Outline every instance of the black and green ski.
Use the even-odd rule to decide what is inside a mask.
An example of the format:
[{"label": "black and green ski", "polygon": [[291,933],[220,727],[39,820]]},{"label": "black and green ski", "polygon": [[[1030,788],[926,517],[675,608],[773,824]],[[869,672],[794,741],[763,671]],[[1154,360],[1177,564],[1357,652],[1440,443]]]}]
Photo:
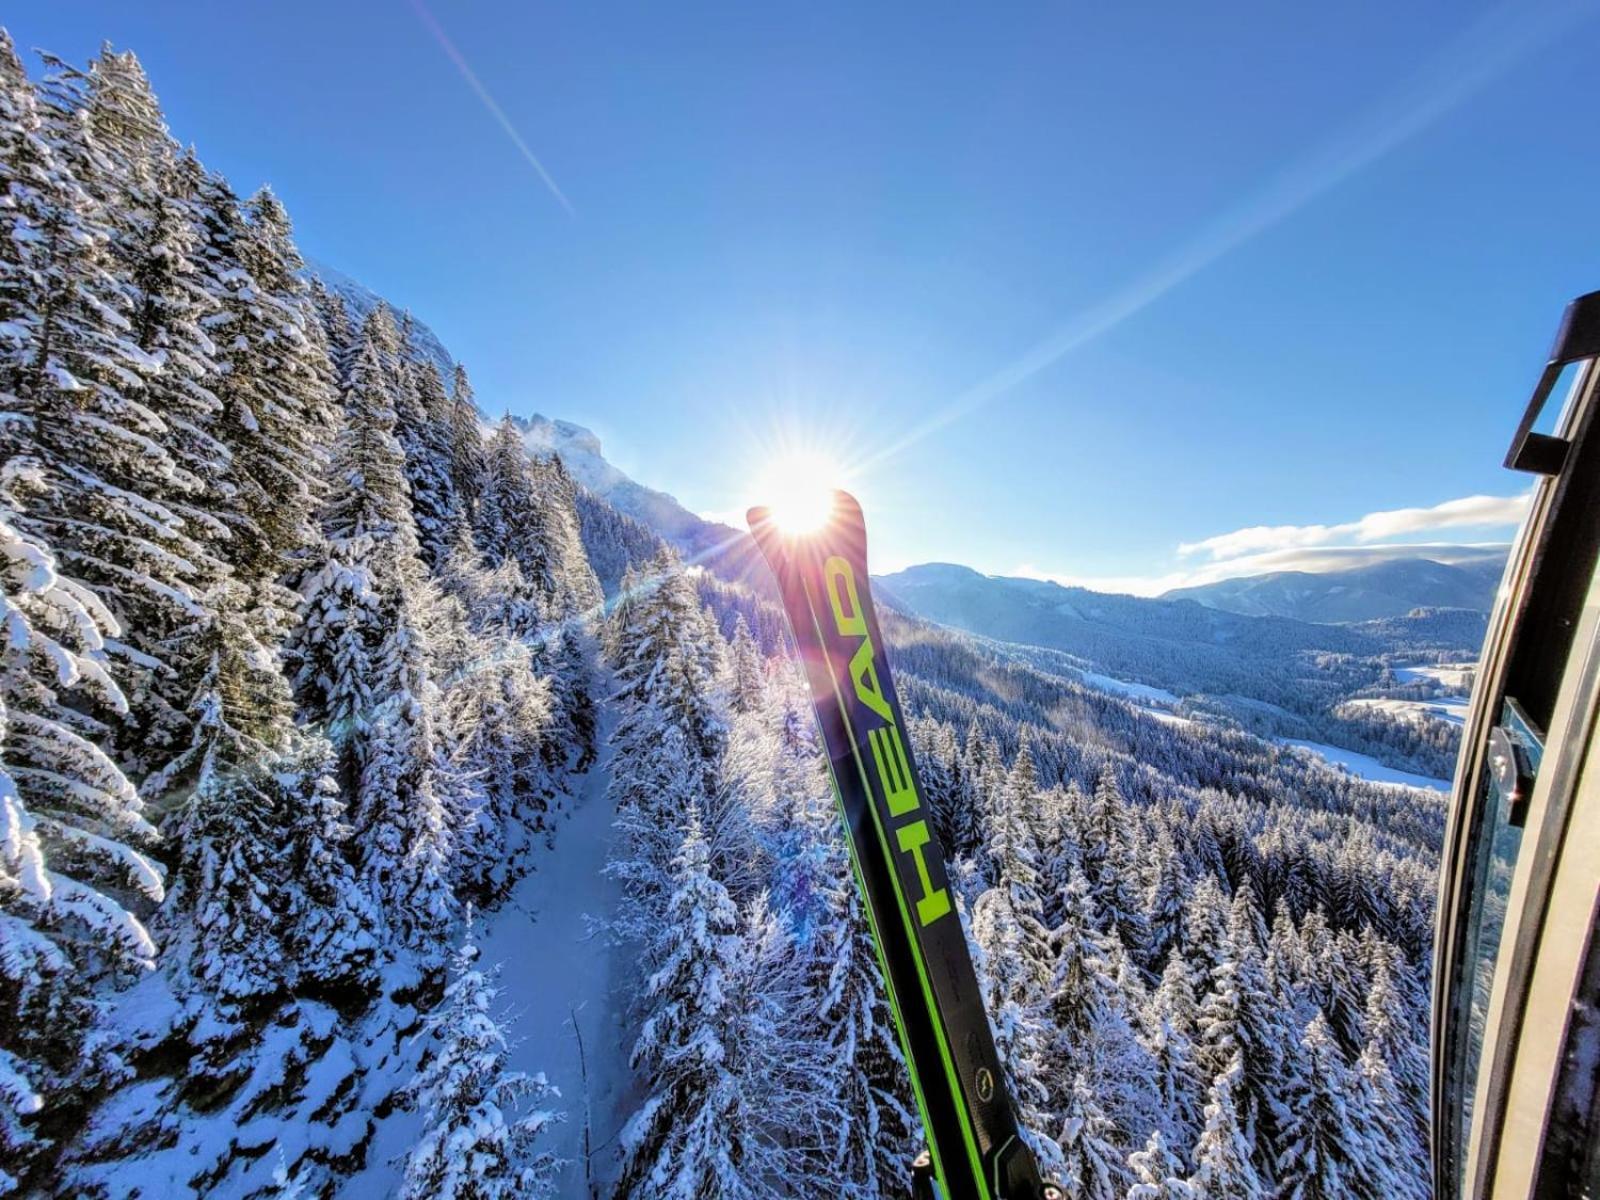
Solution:
[{"label": "black and green ski", "polygon": [[932,1164],[945,1200],[1040,1200],[1058,1192],[1043,1185],[1033,1155],[1021,1139],[939,847],[935,840],[870,594],[864,521],[859,505],[848,493],[837,491],[829,520],[813,533],[786,533],[763,507],[750,510],[748,519],[756,541],[773,570],[806,671],[854,864],[925,1127]]}]

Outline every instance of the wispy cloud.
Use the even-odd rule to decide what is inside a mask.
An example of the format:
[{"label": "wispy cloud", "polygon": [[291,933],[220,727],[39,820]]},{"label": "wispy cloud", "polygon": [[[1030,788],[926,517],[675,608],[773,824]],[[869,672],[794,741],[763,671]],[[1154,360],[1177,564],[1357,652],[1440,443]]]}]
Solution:
[{"label": "wispy cloud", "polygon": [[1485,528],[1517,525],[1526,514],[1530,493],[1507,497],[1477,495],[1450,500],[1431,506],[1371,512],[1353,521],[1331,524],[1253,526],[1179,545],[1177,553],[1183,558],[1205,553],[1213,562],[1276,551],[1344,543],[1366,545],[1390,539],[1451,528]]},{"label": "wispy cloud", "polygon": [[576,215],[574,207],[495,99],[448,36],[432,13],[421,0],[411,0],[413,9],[474,93],[523,157],[534,170],[547,189],[571,217]]},{"label": "wispy cloud", "polygon": [[1414,78],[1272,178],[1239,205],[1217,216],[1179,249],[1108,296],[1071,317],[1056,332],[952,400],[869,460],[875,465],[1004,394],[1136,314],[1178,286],[1420,134],[1522,62],[1600,13],[1595,0],[1558,0],[1552,4],[1508,0],[1491,9],[1436,54]]}]

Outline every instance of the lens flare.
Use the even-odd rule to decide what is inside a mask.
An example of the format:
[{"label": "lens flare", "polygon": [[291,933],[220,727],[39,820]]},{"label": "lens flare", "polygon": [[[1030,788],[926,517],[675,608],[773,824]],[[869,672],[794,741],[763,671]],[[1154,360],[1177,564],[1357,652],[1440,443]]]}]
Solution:
[{"label": "lens flare", "polygon": [[813,533],[827,523],[833,509],[833,490],[840,481],[840,474],[835,464],[819,454],[793,453],[778,459],[764,472],[755,493],[768,507],[773,521],[779,529],[788,534]]}]

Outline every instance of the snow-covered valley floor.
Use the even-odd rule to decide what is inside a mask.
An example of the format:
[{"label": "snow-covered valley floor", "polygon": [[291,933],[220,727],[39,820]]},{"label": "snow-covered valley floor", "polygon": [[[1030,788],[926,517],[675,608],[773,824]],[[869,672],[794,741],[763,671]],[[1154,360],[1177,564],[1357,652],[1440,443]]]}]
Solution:
[{"label": "snow-covered valley floor", "polygon": [[[512,1015],[510,1068],[532,1074],[543,1072],[561,1095],[551,1106],[566,1112],[566,1120],[555,1128],[547,1146],[566,1161],[559,1195],[576,1199],[604,1193],[611,1169],[629,1078],[623,1012],[629,990],[628,966],[604,927],[620,901],[621,886],[602,872],[610,852],[615,812],[608,799],[611,724],[607,713],[599,732],[601,750],[597,761],[575,783],[555,827],[553,850],[541,848],[507,903],[484,919],[479,944],[484,965],[500,964],[500,1006]],[[346,1182],[339,1194],[345,1200],[381,1200],[396,1193],[405,1154],[416,1138],[420,1116],[402,1111],[384,1122],[375,1138],[366,1169]],[[591,1127],[593,1190],[585,1171],[584,1137],[586,1106]],[[582,1060],[573,1023],[574,1012],[582,1040]]]},{"label": "snow-covered valley floor", "polygon": [[1275,740],[1278,744],[1308,752],[1323,760],[1332,766],[1373,782],[1394,784],[1443,792],[1448,792],[1451,785],[1449,780],[1420,775],[1390,767],[1369,756],[1339,747],[1305,740],[1280,738]]}]

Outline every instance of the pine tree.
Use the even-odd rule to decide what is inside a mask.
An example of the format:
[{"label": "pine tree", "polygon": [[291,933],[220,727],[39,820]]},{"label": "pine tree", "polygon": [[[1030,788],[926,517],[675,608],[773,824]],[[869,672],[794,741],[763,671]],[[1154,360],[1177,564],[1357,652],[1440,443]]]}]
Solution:
[{"label": "pine tree", "polygon": [[1183,1177],[1183,1165],[1168,1147],[1161,1133],[1158,1129],[1152,1132],[1143,1150],[1133,1153],[1129,1159],[1129,1166],[1135,1181],[1126,1192],[1126,1200],[1191,1200],[1193,1189]]},{"label": "pine tree", "polygon": [[349,374],[360,348],[360,340],[343,298],[338,292],[328,288],[320,278],[313,276],[308,285],[312,309],[320,323],[332,373],[331,382],[336,391],[342,392],[349,383]]},{"label": "pine tree", "polygon": [[1286,1122],[1283,1132],[1283,1147],[1277,1162],[1278,1188],[1286,1200],[1328,1200],[1364,1194],[1359,1185],[1364,1172],[1363,1163],[1377,1151],[1364,1141],[1360,1114],[1351,1114],[1352,1079],[1321,1013],[1306,1028],[1302,1042],[1304,1071],[1286,1082]]},{"label": "pine tree", "polygon": [[353,816],[360,835],[360,868],[368,887],[390,918],[415,943],[423,942],[446,921],[453,903],[449,885],[453,830],[449,818],[450,792],[456,785],[435,722],[440,700],[433,680],[420,607],[428,598],[425,590],[419,598],[401,592],[373,659],[376,681],[371,729],[363,751]]},{"label": "pine tree", "polygon": [[747,1140],[752,1132],[736,1076],[738,1015],[730,1001],[740,953],[738,913],[725,889],[710,875],[710,858],[697,813],[691,808],[680,849],[673,861],[673,891],[667,904],[662,946],[654,957],[661,964],[644,984],[648,1012],[630,1060],[645,1075],[648,1095],[621,1134],[623,1158],[615,1195],[628,1196],[641,1190],[673,1200],[693,1200],[706,1195],[733,1198],[755,1195],[760,1182],[742,1172]]},{"label": "pine tree", "polygon": [[1240,1126],[1232,1094],[1242,1070],[1242,1064],[1236,1060],[1213,1080],[1205,1110],[1205,1125],[1192,1155],[1196,1170],[1190,1181],[1193,1200],[1265,1200],[1268,1190],[1252,1162],[1252,1142]]},{"label": "pine tree", "polygon": [[1117,985],[1118,956],[1123,953],[1114,936],[1099,933],[1089,887],[1081,875],[1074,875],[1065,890],[1065,917],[1053,936],[1057,952],[1047,991],[1051,1075],[1064,1087],[1080,1077],[1119,1130],[1146,1129],[1153,1123],[1152,1103],[1155,1083],[1155,1064],[1135,1033],[1127,994]]},{"label": "pine tree", "polygon": [[738,713],[749,714],[758,712],[765,697],[764,675],[765,671],[764,661],[742,615],[737,620],[729,657],[730,689],[733,710]]},{"label": "pine tree", "polygon": [[1145,907],[1145,922],[1148,934],[1143,950],[1145,964],[1154,968],[1168,961],[1169,954],[1179,943],[1182,937],[1184,914],[1190,904],[1188,877],[1170,836],[1163,829],[1155,844],[1155,879],[1150,889]]},{"label": "pine tree", "polygon": [[[922,1131],[907,1084],[908,1078],[859,895],[845,874],[831,897],[834,913],[814,964],[826,975],[818,1011],[832,1084],[828,1090],[843,1118],[826,1131],[829,1162],[836,1175],[834,1194],[859,1200],[906,1193],[910,1188],[909,1167],[914,1156],[910,1151]],[[845,866],[835,848],[836,866]]]},{"label": "pine tree", "polygon": [[[624,580],[623,592],[608,622],[604,644],[615,675],[615,698],[625,703],[651,706],[657,714],[680,730],[689,746],[708,762],[716,757],[725,743],[726,727],[715,703],[719,640],[715,634],[691,582],[669,552],[665,552],[642,573],[630,573]],[[626,720],[619,734],[626,736]]]},{"label": "pine tree", "polygon": [[476,527],[479,518],[478,507],[485,483],[486,461],[484,443],[479,415],[465,368],[457,364],[452,383],[449,413],[450,445],[449,469],[454,490],[460,500],[464,517]]},{"label": "pine tree", "polygon": [[[185,367],[203,371],[204,363],[169,361],[168,334],[185,350],[197,347],[191,315],[166,312],[129,278],[116,275],[118,245],[132,258],[147,239],[136,230],[116,236],[100,197],[111,184],[112,165],[93,141],[81,77],[64,74],[50,104],[41,107],[8,41],[0,45],[0,152],[7,164],[0,172],[8,203],[0,207],[0,271],[0,393],[5,395],[4,453],[36,472],[41,500],[14,513],[19,528],[47,542],[68,572],[94,586],[120,621],[115,637],[127,637],[143,654],[142,667],[159,673],[162,664],[149,654],[166,628],[199,612],[197,596],[208,561],[183,514],[169,503],[199,487],[173,451],[183,440],[150,402],[205,403],[178,379]],[[178,386],[151,396],[148,384],[165,369]],[[182,266],[183,230],[173,227],[172,263]],[[133,316],[144,318],[151,348],[140,346]],[[73,173],[72,163],[95,176],[92,187]]]},{"label": "pine tree", "polygon": [[43,1145],[17,1118],[39,1112],[78,1076],[93,1019],[86,983],[102,976],[107,961],[148,969],[155,962],[155,946],[139,919],[117,898],[134,894],[156,903],[164,897],[163,871],[140,849],[156,840],[138,793],[110,759],[80,732],[81,724],[67,702],[77,693],[94,692],[113,710],[124,702],[108,667],[104,639],[116,625],[93,591],[61,574],[58,562],[45,546],[17,530],[13,479],[0,489],[0,619],[6,634],[0,645],[0,982],[0,1143],[8,1169],[26,1172]]},{"label": "pine tree", "polygon": [[426,632],[437,595],[420,559],[383,360],[386,317],[378,309],[364,329],[363,343],[346,396],[346,420],[334,447],[331,482],[322,521],[327,557],[303,583],[305,618],[293,651],[304,705],[327,729],[340,758],[339,775],[354,800],[350,812],[362,877],[389,919],[413,938],[438,925],[448,910],[449,859],[452,830],[447,808],[455,784],[436,722],[440,704]]},{"label": "pine tree", "polygon": [[552,611],[566,621],[595,614],[603,600],[601,589],[583,546],[576,500],[577,487],[558,455],[535,460],[532,466],[538,504],[539,534],[546,547]]},{"label": "pine tree", "polygon": [[449,980],[438,1009],[427,1020],[436,1048],[432,1059],[420,1070],[410,1090],[424,1112],[424,1130],[406,1160],[400,1200],[508,1200],[555,1196],[557,1175],[565,1163],[537,1147],[543,1135],[562,1115],[539,1106],[519,1117],[513,1115],[529,1101],[541,1106],[559,1095],[542,1076],[507,1071],[509,1042],[505,1024],[490,1011],[499,993],[491,973],[480,968],[469,914],[466,930],[450,961]]},{"label": "pine tree", "polygon": [[1023,1124],[1032,1130],[1042,1130],[1050,1099],[1048,1047],[1052,1032],[1042,1013],[1040,1002],[1048,976],[1048,966],[1029,949],[1028,940],[1009,890],[1002,886],[984,891],[972,911],[972,939],[976,943],[979,986],[1011,1094],[1017,1104]]},{"label": "pine tree", "polygon": [[364,740],[370,732],[375,703],[375,658],[384,622],[387,590],[400,586],[402,573],[414,579],[415,538],[405,500],[400,448],[393,438],[392,405],[383,387],[376,346],[367,337],[346,394],[346,419],[334,447],[329,493],[322,519],[321,561],[308,567],[302,582],[301,621],[291,648],[296,666],[296,683],[304,709],[325,728],[341,756],[341,775],[346,789],[353,789]]},{"label": "pine tree", "polygon": [[1179,953],[1174,952],[1168,960],[1158,988],[1151,1002],[1149,1051],[1154,1064],[1158,1106],[1175,1145],[1192,1146],[1201,1128],[1201,1095],[1196,1083],[1198,1076],[1195,1060],[1197,1005],[1189,982],[1187,966]]},{"label": "pine tree", "polygon": [[535,672],[532,652],[520,633],[521,621],[499,581],[505,571],[517,571],[513,562],[491,573],[479,567],[475,550],[459,542],[439,580],[454,603],[464,608],[465,628],[451,629],[448,622],[438,632],[453,635],[443,639],[440,668],[443,674],[441,735],[451,763],[471,790],[467,809],[455,817],[457,889],[482,902],[503,896],[518,877],[528,835],[546,831],[553,780],[546,766],[546,743],[551,734],[553,700],[550,679]]},{"label": "pine tree", "polygon": [[1067,1090],[1059,1138],[1062,1156],[1062,1179],[1067,1194],[1083,1200],[1123,1200],[1129,1185],[1129,1171],[1122,1152],[1115,1142],[1113,1124],[1099,1104],[1093,1089],[1082,1077],[1074,1077]]},{"label": "pine tree", "polygon": [[533,465],[518,428],[507,414],[495,428],[485,451],[483,483],[478,495],[478,540],[487,561],[493,566],[509,558],[516,560],[525,578],[549,607],[555,587],[550,548],[542,535],[543,529]]},{"label": "pine tree", "polygon": [[416,358],[414,348],[407,347],[410,357],[400,365],[405,378],[400,394],[414,397],[414,411],[398,422],[397,437],[404,453],[406,473],[422,558],[427,565],[436,569],[445,561],[465,520],[450,463],[451,450],[450,402],[435,364]]}]

